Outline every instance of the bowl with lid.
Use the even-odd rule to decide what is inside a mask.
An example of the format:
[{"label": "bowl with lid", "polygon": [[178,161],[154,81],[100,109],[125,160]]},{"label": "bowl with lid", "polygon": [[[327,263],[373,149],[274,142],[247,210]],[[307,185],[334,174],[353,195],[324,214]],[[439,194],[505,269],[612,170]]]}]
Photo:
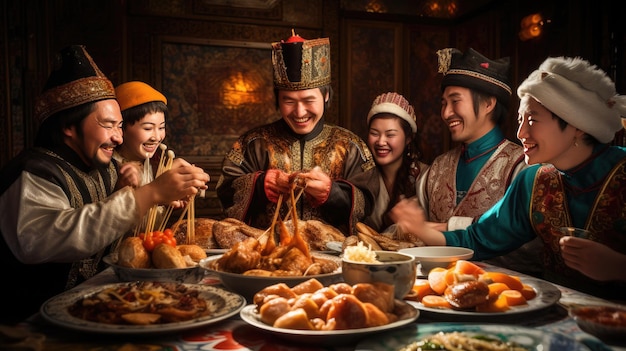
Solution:
[{"label": "bowl with lid", "polygon": [[401,299],[410,292],[416,280],[417,266],[415,259],[410,255],[393,251],[371,251],[368,257],[351,255],[348,247],[342,257],[342,275],[345,282],[351,285],[362,283],[372,283],[379,282],[389,284],[394,286],[394,295],[396,299]]}]

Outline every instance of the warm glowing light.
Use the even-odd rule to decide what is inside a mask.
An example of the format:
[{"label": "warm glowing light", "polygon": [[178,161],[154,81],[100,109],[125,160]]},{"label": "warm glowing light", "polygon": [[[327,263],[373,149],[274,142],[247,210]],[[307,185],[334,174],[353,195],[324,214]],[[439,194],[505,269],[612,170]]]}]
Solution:
[{"label": "warm glowing light", "polygon": [[524,41],[539,37],[543,30],[544,21],[540,13],[536,13],[524,17],[521,21],[521,28],[519,34],[520,40]]},{"label": "warm glowing light", "polygon": [[222,103],[228,108],[237,108],[243,104],[260,103],[262,99],[259,93],[259,89],[258,84],[248,79],[240,72],[233,72],[228,78],[223,81],[221,90],[222,94]]}]

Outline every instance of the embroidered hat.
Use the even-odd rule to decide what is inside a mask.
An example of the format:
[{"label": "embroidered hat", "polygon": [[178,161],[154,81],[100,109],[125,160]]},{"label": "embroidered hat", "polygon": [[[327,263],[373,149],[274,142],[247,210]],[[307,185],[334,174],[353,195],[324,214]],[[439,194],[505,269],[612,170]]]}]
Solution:
[{"label": "embroidered hat", "polygon": [[274,84],[276,88],[287,90],[303,90],[315,88],[330,84],[331,80],[330,53],[330,45],[329,38],[321,38],[310,40],[303,39],[292,31],[292,36],[286,40],[279,42],[272,43],[272,59],[274,70]]},{"label": "embroidered hat", "polygon": [[416,116],[415,115],[413,106],[400,94],[393,92],[387,92],[376,97],[373,102],[370,110],[367,116],[367,123],[369,124],[372,117],[377,114],[384,113],[392,114],[407,121],[411,127],[413,133],[417,132]]},{"label": "embroidered hat", "polygon": [[35,99],[34,114],[35,120],[40,124],[50,116],[58,112],[90,102],[94,102],[107,99],[115,99],[115,91],[112,83],[100,70],[86,50],[83,45],[73,45],[64,48],[56,54],[51,72],[41,94]]},{"label": "embroidered hat", "polygon": [[608,143],[615,137],[615,133],[622,128],[620,118],[626,116],[626,96],[616,94],[616,89],[613,82],[604,71],[580,58],[558,57],[552,57],[547,59],[521,83],[517,90],[519,98],[529,95],[548,109],[573,126],[584,131],[603,143]]},{"label": "embroidered hat", "polygon": [[464,87],[482,92],[491,96],[495,96],[500,103],[507,107],[509,106],[512,93],[510,85],[509,75],[510,59],[506,57],[495,60],[489,59],[473,49],[470,48],[464,53],[457,49],[453,48],[448,48],[437,51],[438,59],[438,72],[444,75],[441,84],[442,90],[449,86],[459,86]]},{"label": "embroidered hat", "polygon": [[132,82],[127,82],[120,85],[115,88],[115,92],[121,111],[146,103],[156,101],[161,101],[167,105],[167,100],[164,95],[144,82],[136,81],[130,81]]}]

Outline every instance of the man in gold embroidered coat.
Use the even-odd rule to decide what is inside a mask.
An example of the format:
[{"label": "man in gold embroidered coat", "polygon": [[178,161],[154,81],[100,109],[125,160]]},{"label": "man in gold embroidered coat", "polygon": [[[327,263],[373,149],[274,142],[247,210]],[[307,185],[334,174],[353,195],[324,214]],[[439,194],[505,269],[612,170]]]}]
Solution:
[{"label": "man in gold embroidered coat", "polygon": [[294,181],[303,187],[293,190],[297,195],[302,188],[302,194],[297,203],[298,218],[302,220],[316,219],[337,227],[346,235],[353,234],[355,224],[371,212],[378,176],[372,156],[364,141],[348,130],[325,122],[324,113],[331,100],[329,42],[328,38],[305,40],[294,34],[289,40],[273,44],[274,83],[277,102],[282,119],[246,132],[238,139],[223,161],[222,173],[216,189],[226,215],[243,221],[257,228],[269,228],[279,202],[281,218],[285,218],[290,204],[290,194]]}]

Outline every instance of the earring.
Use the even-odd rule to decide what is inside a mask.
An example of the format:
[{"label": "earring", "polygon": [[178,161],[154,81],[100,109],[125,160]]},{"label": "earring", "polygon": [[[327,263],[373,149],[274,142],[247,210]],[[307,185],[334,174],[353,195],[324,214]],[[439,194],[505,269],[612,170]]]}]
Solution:
[{"label": "earring", "polygon": [[576,136],[574,139],[574,146],[577,147],[579,146],[578,143]]}]

